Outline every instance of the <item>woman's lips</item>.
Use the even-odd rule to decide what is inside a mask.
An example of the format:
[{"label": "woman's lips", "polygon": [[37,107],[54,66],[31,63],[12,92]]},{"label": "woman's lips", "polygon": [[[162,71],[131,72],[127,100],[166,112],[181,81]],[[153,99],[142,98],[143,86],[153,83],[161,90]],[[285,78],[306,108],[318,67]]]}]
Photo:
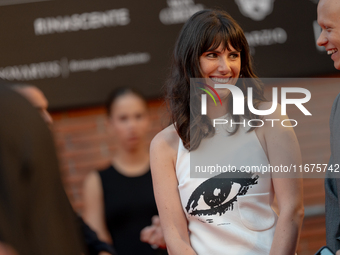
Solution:
[{"label": "woman's lips", "polygon": [[213,82],[218,83],[222,83],[226,84],[230,82],[231,78],[232,77],[225,78],[213,77],[209,77]]}]

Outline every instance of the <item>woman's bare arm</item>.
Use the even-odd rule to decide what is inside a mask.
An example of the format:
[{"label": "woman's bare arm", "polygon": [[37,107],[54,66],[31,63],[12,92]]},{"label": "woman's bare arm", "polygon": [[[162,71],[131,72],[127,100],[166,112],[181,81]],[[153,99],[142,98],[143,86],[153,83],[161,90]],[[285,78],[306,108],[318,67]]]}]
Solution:
[{"label": "woman's bare arm", "polygon": [[[277,224],[270,253],[272,255],[291,255],[295,254],[299,238],[304,214],[303,201],[303,195],[302,176],[298,173],[280,173],[272,175],[273,184],[278,204],[278,208],[280,213]],[[261,132],[264,138],[268,157],[271,166],[280,166],[301,165],[301,154],[297,138],[292,127],[282,127],[281,121],[289,117],[281,115],[279,106],[274,113],[266,117],[266,119],[280,119],[273,127],[271,122],[267,122],[259,131],[260,136]],[[263,103],[260,108],[269,109],[268,103]],[[290,125],[288,120],[285,123],[286,126]]]},{"label": "woman's bare arm", "polygon": [[106,226],[105,220],[104,203],[103,193],[101,181],[98,172],[94,171],[89,174],[85,180],[84,185],[83,192],[84,208],[82,217],[87,224],[96,232],[99,239],[104,242],[112,244],[112,240],[108,230]]},{"label": "woman's bare arm", "polygon": [[168,251],[170,255],[192,255],[196,254],[190,244],[186,218],[181,205],[175,168],[179,138],[174,128],[170,126],[158,134],[152,141],[150,150],[151,162],[151,168],[153,181],[154,191],[162,227]]}]

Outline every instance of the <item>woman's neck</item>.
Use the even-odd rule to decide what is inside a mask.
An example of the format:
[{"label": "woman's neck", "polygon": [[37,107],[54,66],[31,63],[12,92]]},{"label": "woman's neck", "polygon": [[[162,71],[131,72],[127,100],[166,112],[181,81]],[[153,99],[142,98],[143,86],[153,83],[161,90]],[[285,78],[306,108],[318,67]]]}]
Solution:
[{"label": "woman's neck", "polygon": [[145,146],[139,146],[139,148],[134,148],[133,150],[125,148],[122,146],[118,146],[117,150],[112,160],[113,165],[117,168],[118,171],[124,175],[129,176],[137,176],[142,174],[149,170],[149,152],[147,147]]},{"label": "woman's neck", "polygon": [[225,115],[228,113],[228,103],[225,99],[225,101],[223,101],[222,105],[219,104],[215,105],[214,102],[207,102],[207,116],[211,119],[215,119]]}]

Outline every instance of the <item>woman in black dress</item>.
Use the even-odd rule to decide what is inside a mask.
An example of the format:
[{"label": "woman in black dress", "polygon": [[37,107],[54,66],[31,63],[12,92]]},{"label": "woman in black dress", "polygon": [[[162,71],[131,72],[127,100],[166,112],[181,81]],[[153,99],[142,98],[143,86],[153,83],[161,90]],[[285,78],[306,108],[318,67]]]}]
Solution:
[{"label": "woman in black dress", "polygon": [[148,140],[149,120],[146,102],[139,94],[129,89],[119,89],[112,94],[108,101],[108,129],[116,136],[116,151],[110,166],[102,171],[90,173],[85,181],[84,192],[84,211],[83,218],[98,234],[99,239],[112,244],[120,255],[151,254],[160,254],[159,246],[165,246],[160,226],[157,209],[154,198],[149,162],[149,145]]}]

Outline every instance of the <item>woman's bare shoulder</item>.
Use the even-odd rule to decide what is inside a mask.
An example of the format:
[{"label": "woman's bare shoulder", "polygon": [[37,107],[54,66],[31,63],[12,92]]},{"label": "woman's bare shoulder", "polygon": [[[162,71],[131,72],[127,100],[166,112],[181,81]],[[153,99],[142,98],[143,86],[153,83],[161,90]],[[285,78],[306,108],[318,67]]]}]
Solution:
[{"label": "woman's bare shoulder", "polygon": [[84,215],[85,219],[87,218],[88,214],[89,213],[94,211],[99,210],[102,208],[103,200],[103,193],[101,180],[98,171],[92,171],[88,173],[88,174],[85,178],[83,185],[83,191],[84,211]]},{"label": "woman's bare shoulder", "polygon": [[88,190],[99,189],[100,189],[101,185],[101,181],[100,176],[98,172],[99,171],[93,170],[95,171],[90,171],[87,175],[84,180],[84,189]]},{"label": "woman's bare shoulder", "polygon": [[173,151],[177,151],[179,141],[179,137],[175,128],[173,124],[172,124],[157,134],[153,139],[151,143],[151,148],[153,148],[159,150],[164,150],[168,152]]},{"label": "woman's bare shoulder", "polygon": [[[282,118],[281,113],[281,106],[278,102],[277,105],[277,106],[274,112],[268,115],[265,116],[267,117],[271,117],[271,118],[275,117],[280,119]],[[259,110],[267,110],[271,108],[273,104],[273,102],[271,101],[264,101],[266,102],[261,102],[258,107]]]}]

